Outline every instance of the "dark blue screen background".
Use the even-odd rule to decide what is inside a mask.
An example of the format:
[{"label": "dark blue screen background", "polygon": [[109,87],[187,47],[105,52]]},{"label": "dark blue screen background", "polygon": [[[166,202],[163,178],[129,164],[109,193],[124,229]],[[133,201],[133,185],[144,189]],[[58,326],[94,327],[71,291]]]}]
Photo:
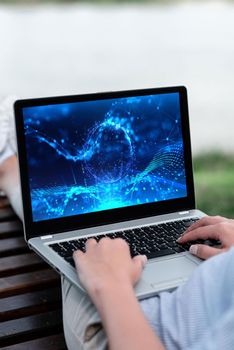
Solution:
[{"label": "dark blue screen background", "polygon": [[181,126],[179,94],[175,93],[103,100],[88,102],[81,102],[24,108],[23,112],[27,153],[33,221],[37,221],[110,209],[183,197],[187,195],[185,180],[184,159]]}]

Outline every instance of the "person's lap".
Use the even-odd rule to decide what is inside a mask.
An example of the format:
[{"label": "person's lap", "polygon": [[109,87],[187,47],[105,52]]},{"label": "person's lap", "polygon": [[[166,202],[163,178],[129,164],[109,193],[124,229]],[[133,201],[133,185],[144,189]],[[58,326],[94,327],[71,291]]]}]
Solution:
[{"label": "person's lap", "polygon": [[107,349],[107,340],[102,326],[101,321],[96,309],[87,294],[85,294],[80,290],[74,286],[63,276],[61,280],[63,304],[63,323],[66,340],[69,350],[86,349],[93,350],[91,349],[102,350]]},{"label": "person's lap", "polygon": [[[214,329],[222,317],[226,308],[233,310],[234,302],[234,278],[232,273],[234,262],[234,248],[227,253],[221,254],[201,264],[191,277],[187,283],[173,292],[164,292],[157,296],[140,301],[140,305],[145,316],[153,330],[160,338],[167,349],[185,349],[196,348],[196,343],[207,335],[209,329]],[[64,331],[69,349],[83,349],[90,350],[95,349],[100,350],[108,348],[106,336],[102,326],[101,321],[96,309],[87,295],[77,288],[64,278],[62,281],[63,309]],[[234,340],[229,330],[221,330],[227,339]],[[230,322],[234,322],[234,317],[228,316],[232,317]]]}]

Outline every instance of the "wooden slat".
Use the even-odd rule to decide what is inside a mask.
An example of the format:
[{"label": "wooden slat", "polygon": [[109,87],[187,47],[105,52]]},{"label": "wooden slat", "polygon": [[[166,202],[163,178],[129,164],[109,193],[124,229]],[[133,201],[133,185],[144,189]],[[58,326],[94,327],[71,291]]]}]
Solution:
[{"label": "wooden slat", "polygon": [[46,337],[41,338],[34,340],[22,343],[21,343],[7,347],[2,348],[2,350],[65,350],[66,348],[64,337],[62,334],[57,334],[59,335],[54,335]]},{"label": "wooden slat", "polygon": [[59,275],[50,268],[44,270],[17,275],[8,277],[4,277],[0,279],[0,297],[5,297],[14,295],[42,289],[46,287],[52,287],[60,284],[60,280]]},{"label": "wooden slat", "polygon": [[0,277],[8,276],[33,271],[46,268],[48,265],[37,255],[31,252],[28,252],[28,253],[1,258],[0,265]]},{"label": "wooden slat", "polygon": [[29,249],[23,237],[23,231],[22,224],[17,219],[10,207],[5,209],[0,208],[0,323],[0,348],[4,347],[3,350],[43,350],[67,350],[63,336],[61,306],[61,288],[59,275],[54,271],[38,256]]},{"label": "wooden slat", "polygon": [[13,237],[6,239],[2,239],[0,242],[0,257],[4,257],[12,255],[14,255],[22,253],[29,251],[29,250],[23,237]]},{"label": "wooden slat", "polygon": [[46,313],[40,314],[39,315],[26,317],[15,320],[6,321],[1,323],[0,334],[1,346],[7,346],[18,343],[28,340],[35,339],[43,336],[61,333],[62,329],[62,315],[61,310],[57,311],[57,310]]},{"label": "wooden slat", "polygon": [[55,287],[48,289],[33,292],[0,299],[0,322],[7,321],[7,320],[20,318],[31,315],[53,310],[57,309],[61,309],[61,290],[60,285],[59,287]]},{"label": "wooden slat", "polygon": [[9,200],[1,190],[0,191],[0,209],[5,208],[10,206]]},{"label": "wooden slat", "polygon": [[11,208],[12,207],[8,207],[4,208],[1,208],[0,211],[0,222],[2,221],[11,220],[16,217],[15,214]]},{"label": "wooden slat", "polygon": [[[0,239],[2,239],[8,237],[9,237],[9,233],[10,235],[10,237],[21,234],[20,235],[22,236],[23,234],[23,228],[22,224],[19,220],[16,220],[12,221],[0,222]],[[1,213],[1,209],[0,211]]]}]

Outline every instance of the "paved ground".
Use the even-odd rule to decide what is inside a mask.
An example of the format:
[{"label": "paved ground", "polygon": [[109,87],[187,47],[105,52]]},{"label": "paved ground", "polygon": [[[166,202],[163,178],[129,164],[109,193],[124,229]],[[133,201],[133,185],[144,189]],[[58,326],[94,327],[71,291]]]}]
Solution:
[{"label": "paved ground", "polygon": [[12,93],[25,97],[32,96],[67,94],[95,91],[150,87],[183,84],[188,87],[190,100],[190,114],[193,150],[197,153],[214,148],[234,152],[234,26],[234,5],[223,1],[219,3],[207,2],[209,3],[174,5],[123,5],[107,6],[101,5],[39,6],[27,7],[0,5],[0,95]]}]

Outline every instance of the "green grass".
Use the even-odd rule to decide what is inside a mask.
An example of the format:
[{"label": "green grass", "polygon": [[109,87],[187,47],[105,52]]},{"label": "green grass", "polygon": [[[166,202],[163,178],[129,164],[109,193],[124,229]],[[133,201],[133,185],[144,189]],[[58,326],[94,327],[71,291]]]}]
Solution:
[{"label": "green grass", "polygon": [[196,202],[198,208],[211,215],[217,215],[217,214],[230,217],[234,217],[234,155],[228,155],[212,153],[211,154],[207,154],[194,158],[194,176],[196,195]]}]

